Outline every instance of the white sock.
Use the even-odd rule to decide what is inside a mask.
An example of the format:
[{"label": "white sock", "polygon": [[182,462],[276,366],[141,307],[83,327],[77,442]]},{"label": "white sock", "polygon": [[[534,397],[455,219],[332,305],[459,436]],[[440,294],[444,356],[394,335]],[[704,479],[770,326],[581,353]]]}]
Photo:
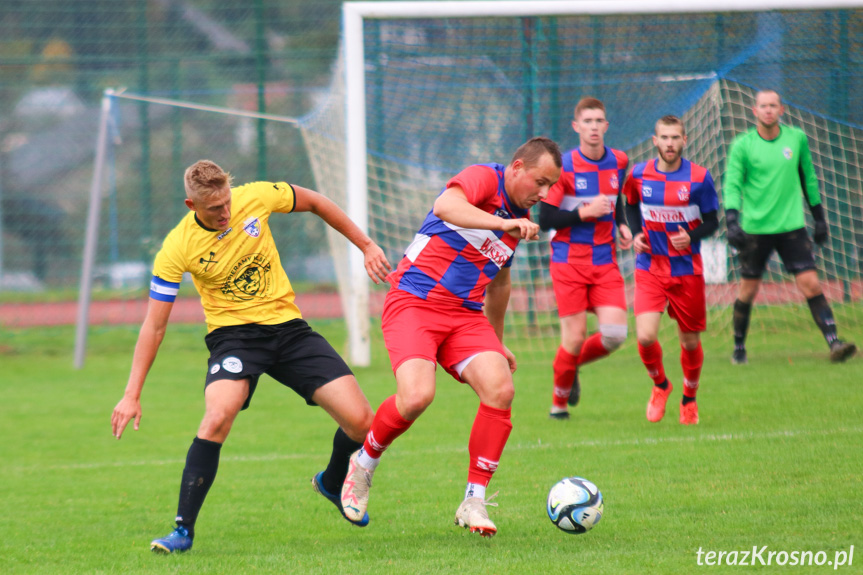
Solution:
[{"label": "white sock", "polygon": [[358,455],[358,463],[364,468],[370,471],[374,471],[380,462],[380,458],[373,458],[365,452],[364,448],[361,448]]},{"label": "white sock", "polygon": [[481,485],[474,483],[468,483],[466,488],[465,495],[465,499],[472,497],[478,497],[484,500],[486,493],[486,486]]}]

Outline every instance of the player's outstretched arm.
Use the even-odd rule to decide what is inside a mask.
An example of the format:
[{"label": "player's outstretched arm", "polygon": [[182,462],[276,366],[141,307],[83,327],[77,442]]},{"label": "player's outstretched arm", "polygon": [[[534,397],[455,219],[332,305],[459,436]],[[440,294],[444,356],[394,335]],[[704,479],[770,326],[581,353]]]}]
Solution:
[{"label": "player's outstretched arm", "polygon": [[150,298],[148,306],[147,314],[140,330],[133,357],[132,366],[128,382],[123,397],[115,407],[111,418],[112,434],[119,440],[130,421],[134,420],[134,430],[138,430],[142,414],[140,398],[145,379],[154,361],[167,328],[168,320],[173,305],[172,301],[161,301]]},{"label": "player's outstretched arm", "polygon": [[319,193],[296,185],[292,185],[296,195],[294,211],[303,212],[311,212],[321,218],[331,227],[340,233],[363,252],[365,268],[369,276],[376,284],[383,282],[392,268],[382,249],[369,238],[333,201]]},{"label": "player's outstretched arm", "polygon": [[470,203],[461,187],[454,186],[446,189],[436,200],[433,209],[435,215],[446,222],[463,228],[491,230],[501,230],[526,240],[538,239],[539,225],[525,218],[513,219],[505,219],[486,212]]}]

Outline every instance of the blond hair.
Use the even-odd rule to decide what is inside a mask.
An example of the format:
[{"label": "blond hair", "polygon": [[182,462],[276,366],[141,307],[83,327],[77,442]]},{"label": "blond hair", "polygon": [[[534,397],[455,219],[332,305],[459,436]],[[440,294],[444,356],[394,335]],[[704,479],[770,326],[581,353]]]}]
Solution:
[{"label": "blond hair", "polygon": [[199,198],[205,198],[210,196],[223,190],[226,186],[230,187],[232,183],[232,176],[215,163],[209,160],[200,160],[187,168],[184,175],[184,185],[187,197],[193,200]]}]

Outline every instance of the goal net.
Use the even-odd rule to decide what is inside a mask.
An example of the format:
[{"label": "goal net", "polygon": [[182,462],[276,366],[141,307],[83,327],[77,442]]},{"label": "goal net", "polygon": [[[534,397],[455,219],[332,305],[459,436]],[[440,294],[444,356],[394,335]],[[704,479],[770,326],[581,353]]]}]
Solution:
[{"label": "goal net", "polygon": [[[655,121],[666,113],[683,117],[690,141],[685,156],[711,170],[720,192],[728,146],[735,135],[754,126],[751,111],[754,92],[761,88],[777,89],[786,103],[785,123],[801,127],[808,133],[830,227],[830,242],[818,251],[819,271],[842,335],[860,340],[863,292],[860,264],[863,228],[860,169],[863,110],[860,105],[863,17],[862,2],[822,2],[814,10],[799,1],[701,2],[697,11],[674,2],[502,2],[346,3],[344,11],[344,41],[327,101],[300,122],[319,190],[329,195],[364,224],[395,265],[447,180],[467,165],[492,161],[507,164],[517,145],[537,134],[551,137],[567,150],[579,145],[570,125],[574,105],[583,95],[603,99],[610,124],[605,143],[629,153],[631,165],[655,154],[650,139]],[[548,270],[548,240],[520,244],[512,270],[513,288],[505,339],[523,361],[550,362],[559,339],[558,318]],[[805,302],[776,259],[772,259],[753,314],[751,339],[776,331],[788,336],[815,329]],[[731,308],[740,271],[725,241],[724,214],[721,209],[720,231],[703,247],[707,269],[710,332],[731,339]],[[368,289],[354,266],[337,266],[344,305],[359,305],[359,315],[378,317],[386,287]],[[624,252],[618,255],[632,303],[633,254]],[[672,335],[670,321],[662,329]]]},{"label": "goal net", "polygon": [[[153,261],[165,236],[188,212],[182,178],[187,166],[200,159],[212,159],[232,174],[236,185],[259,180],[285,181],[310,188],[314,186],[297,120],[288,114],[297,107],[297,94],[276,83],[267,86],[267,114],[258,113],[257,87],[238,83],[228,93],[194,94],[195,102],[156,95],[107,90],[103,99],[89,202],[78,202],[88,207],[77,221],[86,231],[77,314],[75,361],[77,367],[84,365],[88,327],[93,325],[140,322],[145,313]],[[313,216],[292,214],[272,218],[269,224],[280,251],[280,258],[297,294],[297,302],[304,314],[314,317],[342,317],[331,286],[336,282],[321,219]],[[190,279],[184,279],[172,310],[171,322],[195,322],[203,327],[204,316],[200,300]]]}]

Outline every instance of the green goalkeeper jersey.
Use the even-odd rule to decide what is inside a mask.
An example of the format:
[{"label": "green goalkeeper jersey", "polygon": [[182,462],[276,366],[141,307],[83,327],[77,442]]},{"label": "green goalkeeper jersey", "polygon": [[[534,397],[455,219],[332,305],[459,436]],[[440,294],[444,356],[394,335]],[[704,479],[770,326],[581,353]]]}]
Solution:
[{"label": "green goalkeeper jersey", "polygon": [[774,234],[804,228],[803,196],[804,192],[810,207],[820,203],[817,178],[812,161],[806,133],[797,128],[781,125],[779,137],[769,141],[762,138],[755,128],[736,137],[731,145],[724,179],[723,196],[725,210],[733,209],[741,211],[741,226],[745,232],[752,234]]}]

